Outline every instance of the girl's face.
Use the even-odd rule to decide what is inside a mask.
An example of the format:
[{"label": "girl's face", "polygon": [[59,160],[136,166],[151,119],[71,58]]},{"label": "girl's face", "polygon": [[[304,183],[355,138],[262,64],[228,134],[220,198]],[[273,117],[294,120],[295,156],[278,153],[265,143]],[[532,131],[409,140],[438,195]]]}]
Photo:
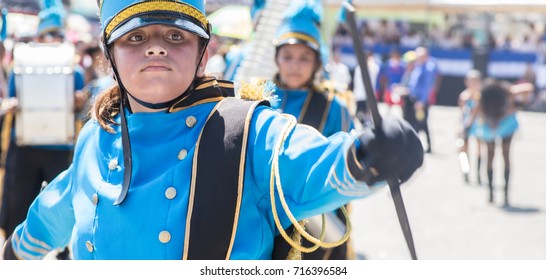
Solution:
[{"label": "girl's face", "polygon": [[[165,25],[149,25],[129,32],[115,42],[113,48],[113,57],[121,80],[128,92],[137,98],[150,103],[157,103],[166,102],[174,99],[187,90],[195,77],[196,69],[198,77],[202,77],[208,57],[207,52],[199,64],[199,56],[200,52],[198,35],[177,28]],[[129,100],[133,111],[149,111],[151,110],[138,104],[129,95]]]},{"label": "girl's face", "polygon": [[316,56],[316,52],[310,48],[302,44],[294,44],[290,45],[285,45],[279,48],[276,58],[276,62],[279,69],[279,75],[282,82],[286,85],[287,89],[298,89],[305,88],[307,83],[311,80],[318,67],[318,62]]},{"label": "girl's face", "polygon": [[479,78],[469,78],[465,81],[468,89],[472,91],[480,91],[481,89],[481,79]]}]

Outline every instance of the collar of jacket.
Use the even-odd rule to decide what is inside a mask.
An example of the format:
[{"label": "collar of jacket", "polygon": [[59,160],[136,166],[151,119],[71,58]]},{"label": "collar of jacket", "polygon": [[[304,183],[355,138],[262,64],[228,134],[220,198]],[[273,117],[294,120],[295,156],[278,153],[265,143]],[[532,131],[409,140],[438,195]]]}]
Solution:
[{"label": "collar of jacket", "polygon": [[210,102],[219,101],[226,97],[235,97],[234,86],[233,82],[229,81],[213,79],[208,79],[198,83],[194,90],[189,91],[186,96],[183,97],[174,104],[168,109],[168,112],[177,112],[184,109],[201,104]]}]

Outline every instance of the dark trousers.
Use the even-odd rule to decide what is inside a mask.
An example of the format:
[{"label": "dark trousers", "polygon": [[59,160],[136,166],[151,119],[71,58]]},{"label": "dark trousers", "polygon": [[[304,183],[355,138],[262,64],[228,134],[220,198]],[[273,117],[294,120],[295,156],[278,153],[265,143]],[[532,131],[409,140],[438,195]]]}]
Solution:
[{"label": "dark trousers", "polygon": [[357,106],[356,111],[356,115],[357,119],[364,125],[365,124],[369,121],[367,114],[368,115],[367,101],[365,100],[363,101],[357,101],[356,104]]},{"label": "dark trousers", "polygon": [[6,166],[4,180],[4,187],[2,201],[2,206],[0,212],[0,227],[5,230],[6,236],[10,236],[13,232],[16,226],[25,220],[29,207],[40,191],[44,181],[51,182],[58,174],[67,169],[70,163],[72,152],[68,150],[61,150],[45,149],[28,146],[18,146],[11,142],[8,149],[6,160]]},{"label": "dark trousers", "polygon": [[421,120],[417,119],[417,113],[415,110],[415,106],[416,100],[410,96],[405,96],[404,98],[403,113],[403,117],[413,128],[416,132],[425,131],[427,143],[429,151],[431,146],[431,141],[429,129],[428,124],[429,108],[429,104],[425,104],[423,113],[425,114]]}]

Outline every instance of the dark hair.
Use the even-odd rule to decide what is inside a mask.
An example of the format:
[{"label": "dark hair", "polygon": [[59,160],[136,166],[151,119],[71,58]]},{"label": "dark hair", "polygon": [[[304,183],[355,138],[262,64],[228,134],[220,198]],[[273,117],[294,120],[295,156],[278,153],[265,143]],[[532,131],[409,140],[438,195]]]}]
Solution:
[{"label": "dark hair", "polygon": [[487,80],[486,84],[482,90],[481,96],[480,103],[481,108],[486,120],[491,121],[496,124],[505,114],[509,104],[509,98],[510,92],[506,84],[502,82],[491,80]]}]

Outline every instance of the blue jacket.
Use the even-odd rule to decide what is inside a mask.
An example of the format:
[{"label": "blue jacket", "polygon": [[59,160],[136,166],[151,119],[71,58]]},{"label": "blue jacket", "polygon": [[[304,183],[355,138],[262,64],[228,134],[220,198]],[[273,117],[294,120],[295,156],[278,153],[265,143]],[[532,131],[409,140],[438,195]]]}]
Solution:
[{"label": "blue jacket", "polygon": [[439,73],[439,69],[436,63],[432,59],[428,59],[425,63],[416,65],[416,66],[410,75],[409,82],[408,86],[409,86],[410,95],[420,102],[428,105],[430,95],[435,86],[436,80]]},{"label": "blue jacket", "polygon": [[[30,207],[26,220],[16,228],[10,243],[18,257],[28,259],[41,259],[50,251],[70,244],[75,259],[182,259],[190,187],[195,145],[207,118],[217,102],[194,105],[174,113],[134,113],[127,116],[133,152],[133,176],[128,198],[120,207],[113,205],[120,193],[124,170],[121,134],[118,126],[115,133],[109,133],[102,129],[95,120],[88,121],[79,136],[72,165],[45,188]],[[280,178],[287,203],[295,217],[299,220],[336,209],[351,200],[369,195],[383,184],[371,187],[355,180],[347,165],[349,149],[356,141],[357,136],[342,132],[327,138],[305,125],[298,125],[283,139],[282,130],[294,117],[277,113],[268,107],[260,106],[254,112],[251,121],[245,170],[243,198],[231,259],[271,259],[274,237],[278,234],[273,218],[270,196],[270,179],[273,150],[278,141],[284,141],[279,157]],[[277,201],[281,222],[286,229],[291,223]],[[188,126],[186,120],[193,116],[197,121],[194,127]]]}]

